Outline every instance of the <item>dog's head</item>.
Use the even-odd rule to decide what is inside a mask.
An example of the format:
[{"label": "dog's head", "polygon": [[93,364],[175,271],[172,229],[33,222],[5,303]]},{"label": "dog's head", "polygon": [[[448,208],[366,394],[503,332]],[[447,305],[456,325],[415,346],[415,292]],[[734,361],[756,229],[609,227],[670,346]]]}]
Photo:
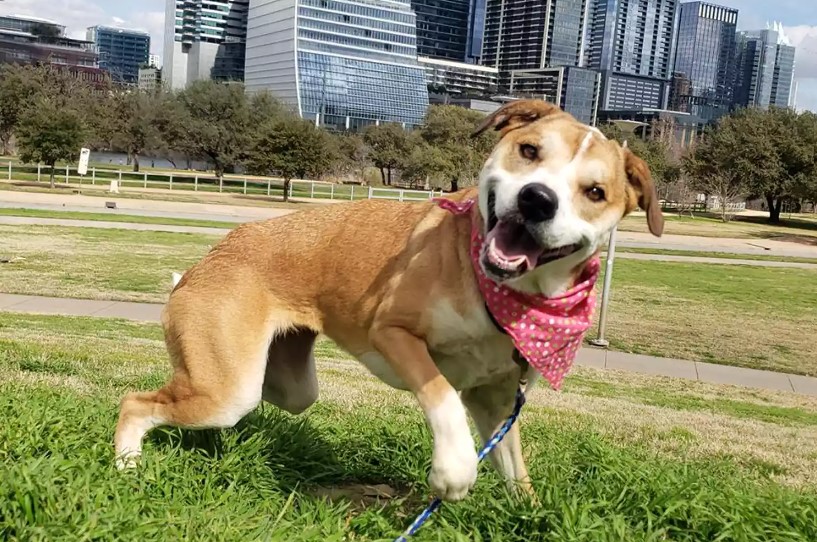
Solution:
[{"label": "dog's head", "polygon": [[523,286],[540,282],[536,276],[560,269],[573,270],[598,251],[618,222],[638,206],[646,212],[650,232],[659,237],[663,230],[663,217],[649,170],[645,162],[595,129],[579,122],[553,104],[537,100],[523,100],[509,103],[484,120],[474,135],[493,128],[502,134],[480,175],[479,204],[486,230],[486,240],[481,262],[486,273],[495,280]]}]

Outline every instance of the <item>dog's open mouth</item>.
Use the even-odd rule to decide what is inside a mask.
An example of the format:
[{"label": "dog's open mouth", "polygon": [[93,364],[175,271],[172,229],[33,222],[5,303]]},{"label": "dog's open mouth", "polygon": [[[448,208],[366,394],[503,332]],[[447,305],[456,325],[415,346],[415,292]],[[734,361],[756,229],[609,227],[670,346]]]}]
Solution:
[{"label": "dog's open mouth", "polygon": [[487,271],[501,280],[506,280],[518,277],[528,271],[545,264],[566,257],[580,250],[581,244],[574,244],[557,247],[542,247],[531,234],[524,223],[511,220],[499,220],[495,213],[495,195],[491,193],[488,200],[488,231],[485,241],[482,259]]}]

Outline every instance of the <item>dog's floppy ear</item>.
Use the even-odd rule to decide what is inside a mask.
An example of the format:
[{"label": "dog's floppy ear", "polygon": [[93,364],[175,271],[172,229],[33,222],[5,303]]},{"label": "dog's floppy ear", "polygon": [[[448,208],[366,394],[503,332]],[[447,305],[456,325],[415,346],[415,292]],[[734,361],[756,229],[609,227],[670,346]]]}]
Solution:
[{"label": "dog's floppy ear", "polygon": [[645,161],[638,157],[625,146],[623,150],[625,169],[630,187],[633,201],[628,207],[631,211],[636,202],[640,208],[646,212],[649,231],[658,238],[662,235],[664,227],[664,219],[658,197],[649,168]]},{"label": "dog's floppy ear", "polygon": [[491,128],[501,132],[503,136],[510,131],[552,114],[562,112],[557,105],[541,100],[518,100],[506,104],[484,119],[471,136],[476,137]]}]

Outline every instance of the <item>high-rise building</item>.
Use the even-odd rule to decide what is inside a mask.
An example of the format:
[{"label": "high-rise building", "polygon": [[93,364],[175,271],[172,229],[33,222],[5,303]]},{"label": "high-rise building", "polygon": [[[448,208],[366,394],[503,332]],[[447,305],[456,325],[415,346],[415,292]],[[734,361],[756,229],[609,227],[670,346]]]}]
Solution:
[{"label": "high-rise building", "polygon": [[369,124],[393,122],[412,127],[421,123],[428,103],[428,96],[424,71],[417,61],[416,20],[408,0],[252,0],[250,4],[247,38],[245,81],[248,92],[268,90],[284,101],[296,107],[301,116],[319,124],[341,129],[356,129]]},{"label": "high-rise building", "polygon": [[531,70],[512,70],[509,88],[511,95],[538,98],[557,104],[565,111],[569,113],[581,122],[591,125],[595,125],[597,121],[601,82],[601,75],[599,71],[573,66],[556,67]]},{"label": "high-rise building", "polygon": [[491,67],[422,57],[418,56],[418,63],[425,70],[426,80],[430,93],[444,94],[453,97],[486,97],[497,92],[497,70]]},{"label": "high-rise building", "polygon": [[417,54],[424,57],[435,58],[459,62],[464,62],[467,55],[467,48],[469,24],[469,12],[471,0],[411,0],[411,8],[416,12]]},{"label": "high-rise building", "polygon": [[787,107],[791,104],[793,86],[795,49],[791,44],[781,25],[775,24],[771,28],[764,30],[740,32],[737,39],[737,79],[734,105],[746,107]]},{"label": "high-rise building", "polygon": [[600,110],[630,110],[642,108],[665,108],[667,103],[675,53],[675,31],[678,12],[678,0],[594,0],[590,18],[586,53],[587,67],[602,71],[603,83]]},{"label": "high-rise building", "polygon": [[487,0],[485,27],[482,48],[482,64],[497,68],[503,74],[514,70],[531,70],[562,66],[582,66],[583,62],[586,26],[592,0]]},{"label": "high-rise building", "polygon": [[466,52],[465,61],[468,63],[481,64],[483,43],[486,21],[487,0],[471,0],[469,7]]},{"label": "high-rise building", "polygon": [[87,28],[86,37],[88,41],[93,42],[99,58],[99,67],[109,72],[113,82],[131,85],[137,85],[139,81],[139,68],[148,64],[150,53],[150,35],[143,31],[98,25]]},{"label": "high-rise building", "polygon": [[196,80],[209,79],[230,81],[243,79],[249,0],[166,0],[164,58],[163,72],[165,81],[171,88],[179,89]]},{"label": "high-rise building", "polygon": [[162,87],[162,69],[154,66],[147,66],[139,69],[138,90],[145,92],[152,92]]},{"label": "high-rise building", "polygon": [[687,77],[688,87],[681,89],[674,85],[671,94],[671,101],[674,109],[691,113],[710,122],[729,112],[734,98],[736,31],[739,10],[698,1],[680,4],[680,11],[674,77]]},{"label": "high-rise building", "polygon": [[150,54],[148,60],[148,66],[159,68],[161,68],[161,57],[160,55]]}]

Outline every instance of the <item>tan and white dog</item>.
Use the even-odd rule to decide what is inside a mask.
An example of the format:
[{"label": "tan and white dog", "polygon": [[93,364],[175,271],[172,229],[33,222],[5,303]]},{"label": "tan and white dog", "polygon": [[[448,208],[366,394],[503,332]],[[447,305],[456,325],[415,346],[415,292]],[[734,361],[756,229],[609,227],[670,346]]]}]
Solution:
[{"label": "tan and white dog", "polygon": [[[114,442],[119,467],[135,465],[144,435],[155,426],[170,425],[191,428],[231,428],[263,399],[295,414],[305,410],[319,397],[313,348],[317,335],[329,336],[389,386],[414,392],[434,437],[430,485],[436,494],[446,500],[462,500],[477,478],[477,455],[465,413],[469,411],[483,440],[489,438],[510,413],[520,374],[512,358],[513,342],[493,325],[479,292],[469,254],[471,223],[431,203],[409,204],[376,200],[329,206],[238,227],[185,275],[172,293],[161,319],[174,372],[170,382],[158,392],[131,393],[123,399]],[[481,266],[488,276],[517,290],[553,296],[570,288],[590,258],[596,255],[616,224],[637,206],[645,210],[651,232],[662,234],[663,220],[647,165],[625,148],[545,101],[512,101],[485,120],[476,133],[495,128],[502,136],[482,170],[478,189],[451,195],[454,200],[478,197],[481,226],[493,241],[482,252]],[[511,486],[530,490],[517,423],[493,454],[493,462]]]}]

